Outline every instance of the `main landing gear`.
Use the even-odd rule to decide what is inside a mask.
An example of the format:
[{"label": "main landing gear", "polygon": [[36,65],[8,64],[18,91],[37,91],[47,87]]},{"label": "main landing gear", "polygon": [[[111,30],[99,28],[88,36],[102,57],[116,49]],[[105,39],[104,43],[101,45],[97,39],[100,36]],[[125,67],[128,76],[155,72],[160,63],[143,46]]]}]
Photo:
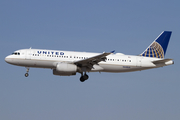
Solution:
[{"label": "main landing gear", "polygon": [[83,82],[89,78],[89,77],[85,72],[83,76],[83,73],[81,73],[80,81]]},{"label": "main landing gear", "polygon": [[29,76],[28,71],[29,73],[29,69],[28,66],[25,74],[25,77],[28,77]]}]

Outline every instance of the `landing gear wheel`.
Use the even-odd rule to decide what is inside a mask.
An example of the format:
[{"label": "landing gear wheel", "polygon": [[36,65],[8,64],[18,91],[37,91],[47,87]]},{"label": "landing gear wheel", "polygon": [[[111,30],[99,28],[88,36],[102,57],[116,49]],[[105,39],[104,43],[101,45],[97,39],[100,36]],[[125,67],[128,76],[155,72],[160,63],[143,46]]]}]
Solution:
[{"label": "landing gear wheel", "polygon": [[28,71],[29,73],[29,67],[26,67],[26,70],[25,77],[28,77],[29,76]]},{"label": "landing gear wheel", "polygon": [[83,82],[89,78],[89,77],[86,73],[80,77],[80,81]]},{"label": "landing gear wheel", "polygon": [[25,73],[25,77],[28,77],[30,75],[27,73]]},{"label": "landing gear wheel", "polygon": [[85,81],[84,76],[81,76],[80,79],[81,82],[84,82]]},{"label": "landing gear wheel", "polygon": [[86,74],[83,75],[85,76],[83,76],[85,80],[86,80],[90,77]]}]

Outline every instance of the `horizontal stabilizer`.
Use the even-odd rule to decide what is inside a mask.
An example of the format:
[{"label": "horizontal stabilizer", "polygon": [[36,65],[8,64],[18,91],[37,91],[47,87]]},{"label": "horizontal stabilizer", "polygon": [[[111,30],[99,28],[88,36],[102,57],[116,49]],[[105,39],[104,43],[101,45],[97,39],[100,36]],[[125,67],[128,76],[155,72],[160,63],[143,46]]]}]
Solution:
[{"label": "horizontal stabilizer", "polygon": [[174,60],[172,59],[164,59],[162,60],[152,61],[152,63],[157,64],[166,64],[164,63]]}]

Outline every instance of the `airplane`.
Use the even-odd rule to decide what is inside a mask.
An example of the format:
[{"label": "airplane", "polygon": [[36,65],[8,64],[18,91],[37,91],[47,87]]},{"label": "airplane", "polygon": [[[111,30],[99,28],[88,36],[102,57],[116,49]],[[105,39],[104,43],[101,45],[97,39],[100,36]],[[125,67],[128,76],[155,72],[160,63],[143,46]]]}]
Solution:
[{"label": "airplane", "polygon": [[174,64],[174,63],[173,59],[164,59],[167,48],[171,35],[172,31],[163,31],[149,46],[145,51],[138,55],[126,55],[122,53],[113,53],[116,51],[99,53],[83,52],[65,51],[57,50],[35,49],[30,48],[28,49],[21,49],[14,52],[10,55],[5,58],[5,61],[10,64],[25,67],[27,72],[25,73],[25,77],[29,76],[28,72],[30,67],[37,68],[47,68],[52,69],[54,75],[65,76],[77,75],[76,74],[76,73],[80,73],[81,74],[80,81],[82,82],[86,81],[89,77],[86,72],[110,72],[115,73],[128,72],[139,71],[148,69],[157,68],[165,66]]}]

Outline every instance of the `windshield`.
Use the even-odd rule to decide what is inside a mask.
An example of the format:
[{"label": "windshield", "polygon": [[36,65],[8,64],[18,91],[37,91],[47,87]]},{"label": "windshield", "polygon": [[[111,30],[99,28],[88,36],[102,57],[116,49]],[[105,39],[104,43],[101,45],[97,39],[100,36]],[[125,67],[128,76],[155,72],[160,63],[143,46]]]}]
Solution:
[{"label": "windshield", "polygon": [[20,53],[19,52],[16,52],[12,53],[12,55],[20,55]]}]

